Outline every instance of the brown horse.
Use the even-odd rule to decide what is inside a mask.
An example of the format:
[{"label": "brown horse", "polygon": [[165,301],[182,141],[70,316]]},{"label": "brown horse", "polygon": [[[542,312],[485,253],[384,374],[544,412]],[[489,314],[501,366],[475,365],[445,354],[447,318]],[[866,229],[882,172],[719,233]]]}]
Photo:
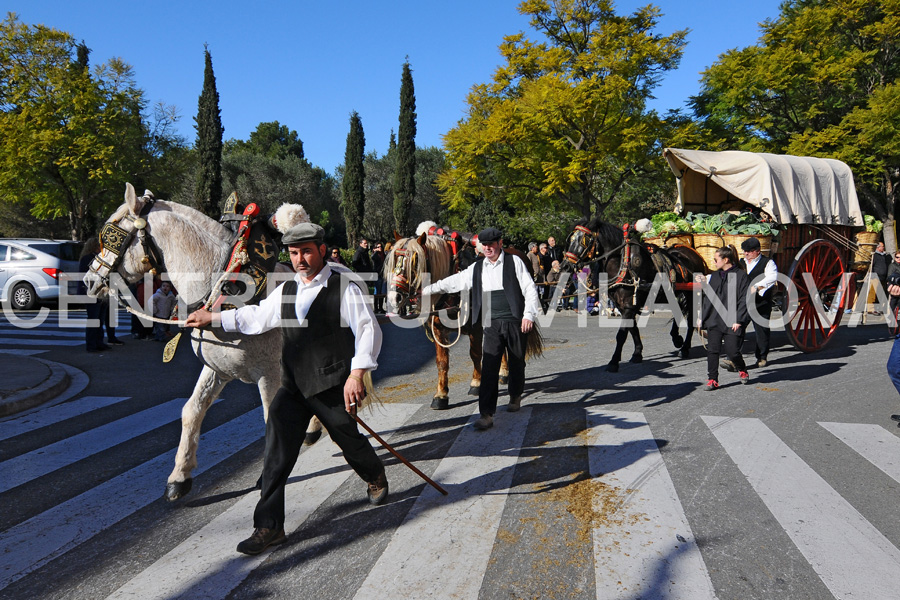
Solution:
[{"label": "brown horse", "polygon": [[[437,296],[432,298],[432,305],[427,307],[415,306],[419,301],[417,295],[423,284],[424,274],[429,273],[432,283],[452,274],[457,263],[449,243],[442,238],[423,233],[417,237],[397,239],[391,251],[386,257],[383,269],[384,277],[388,283],[387,304],[392,312],[399,314],[420,311],[427,334],[434,341],[438,374],[437,389],[430,408],[441,410],[449,408],[449,347],[450,329],[442,321],[438,312],[444,310],[452,318],[460,318],[459,294]],[[469,353],[474,366],[469,391],[469,395],[478,395],[481,382],[482,345],[483,331],[481,326],[464,323],[458,327],[459,335],[467,335],[469,339]],[[469,244],[465,244],[466,248],[460,252],[471,254],[474,261],[474,248]]]}]

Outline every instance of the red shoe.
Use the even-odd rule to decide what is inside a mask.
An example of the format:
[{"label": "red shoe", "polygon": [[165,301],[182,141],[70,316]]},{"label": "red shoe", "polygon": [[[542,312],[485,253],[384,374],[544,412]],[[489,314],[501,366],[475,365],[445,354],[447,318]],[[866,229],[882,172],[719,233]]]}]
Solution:
[{"label": "red shoe", "polygon": [[740,371],[739,374],[741,383],[745,385],[750,383],[750,381],[749,374],[745,371]]},{"label": "red shoe", "polygon": [[705,391],[712,391],[716,390],[719,386],[718,382],[717,381],[713,379],[709,379],[705,389],[707,390]]}]

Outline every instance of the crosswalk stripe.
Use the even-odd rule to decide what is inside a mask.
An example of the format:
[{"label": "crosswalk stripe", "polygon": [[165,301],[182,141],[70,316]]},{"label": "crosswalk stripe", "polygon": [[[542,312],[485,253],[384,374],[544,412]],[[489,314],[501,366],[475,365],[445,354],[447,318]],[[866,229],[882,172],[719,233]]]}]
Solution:
[{"label": "crosswalk stripe", "polygon": [[81,331],[67,330],[52,328],[25,329],[13,327],[6,327],[0,326],[0,335],[7,336],[22,336],[26,338],[33,337],[52,337],[75,338],[80,338],[83,342],[85,334],[83,328]]},{"label": "crosswalk stripe", "polygon": [[591,478],[601,487],[595,487],[594,504],[595,524],[593,532],[597,598],[642,597],[649,592],[653,597],[692,600],[716,597],[712,582],[650,428],[642,413],[605,411],[592,406],[587,413],[587,439]]},{"label": "crosswalk stripe", "polygon": [[356,594],[357,599],[394,597],[400,591],[408,598],[476,598],[488,564],[531,413],[531,408],[524,408],[521,412],[513,414],[504,413],[495,427],[486,432],[476,431],[469,425],[464,427],[432,477],[450,492],[446,497],[430,487],[425,488]]},{"label": "crosswalk stripe", "polygon": [[702,416],[704,421],[785,531],[830,591],[838,598],[856,597],[863,589],[867,598],[895,598],[897,591],[897,575],[900,571],[900,552],[850,504],[758,419]]},{"label": "crosswalk stripe", "polygon": [[127,441],[180,418],[180,410],[188,399],[176,398],[165,403],[112,422],[8,460],[0,462],[0,494],[22,484],[74,463],[82,459]]},{"label": "crosswalk stripe", "polygon": [[[78,496],[60,504],[5,531],[0,541],[0,589],[21,578],[159,498],[173,464],[176,450],[173,449]],[[259,407],[200,436],[198,467],[193,471],[196,477],[262,437],[264,433],[263,410]]]},{"label": "crosswalk stripe", "polygon": [[0,423],[0,441],[61,422],[126,400],[131,397],[99,396],[86,396],[73,401],[49,407],[21,416]]},{"label": "crosswalk stripe", "polygon": [[[145,600],[181,597],[196,599],[217,600],[226,596],[246,578],[252,570],[268,558],[268,554],[250,557],[237,554],[233,548],[251,532],[253,511],[260,495],[255,492],[247,495],[111,595],[110,600],[136,599]],[[291,474],[291,478],[314,472],[319,473],[314,477],[303,477],[300,481],[287,485],[285,495],[285,531],[290,535],[354,473],[347,465],[343,457],[330,440],[325,440],[302,452]],[[366,422],[389,439],[388,432],[395,430],[419,409],[419,404],[389,404],[384,411],[374,411]],[[365,501],[361,493],[360,502]]]},{"label": "crosswalk stripe", "polygon": [[75,346],[84,345],[85,341],[82,339],[71,340],[67,339],[60,340],[56,339],[36,339],[18,338],[2,337],[0,340],[0,344],[8,345],[21,346],[53,345],[56,346]]},{"label": "crosswalk stripe", "polygon": [[879,425],[843,423],[820,422],[819,424],[879,469],[896,481],[900,483],[900,439]]}]

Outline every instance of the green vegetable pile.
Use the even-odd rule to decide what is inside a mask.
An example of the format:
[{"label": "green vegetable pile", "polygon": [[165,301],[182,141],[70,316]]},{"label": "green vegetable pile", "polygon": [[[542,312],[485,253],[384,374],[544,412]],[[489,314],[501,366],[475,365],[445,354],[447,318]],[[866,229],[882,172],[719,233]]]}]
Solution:
[{"label": "green vegetable pile", "polygon": [[869,232],[880,233],[883,228],[883,222],[877,219],[871,215],[865,215],[864,219],[866,231]]},{"label": "green vegetable pile", "polygon": [[692,229],[691,224],[685,219],[673,212],[662,212],[651,217],[652,229],[644,234],[644,238],[658,237],[662,237],[666,235],[673,235],[681,233],[691,233]]}]

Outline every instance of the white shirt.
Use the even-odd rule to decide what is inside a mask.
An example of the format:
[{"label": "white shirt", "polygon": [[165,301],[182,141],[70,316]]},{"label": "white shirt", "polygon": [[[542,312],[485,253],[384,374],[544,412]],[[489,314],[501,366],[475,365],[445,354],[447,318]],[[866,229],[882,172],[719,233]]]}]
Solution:
[{"label": "white shirt", "polygon": [[[762,279],[755,282],[751,282],[751,287],[759,287],[757,293],[761,296],[776,283],[777,267],[774,260],[769,259],[765,267]],[[758,255],[755,260],[749,261],[745,259],[747,273],[751,272],[762,256]]]},{"label": "white shirt", "polygon": [[[487,292],[503,290],[503,263],[506,258],[513,261],[515,275],[518,281],[525,300],[523,318],[533,322],[541,309],[537,289],[531,276],[528,272],[524,262],[505,252],[500,252],[498,259],[494,263],[487,259],[483,260],[482,277],[482,291]],[[465,270],[423,288],[423,294],[445,293],[452,293],[472,289],[474,269],[476,262]]]},{"label": "white shirt", "polygon": [[[342,275],[338,282],[347,287],[341,298],[341,321],[349,325],[355,337],[355,353],[351,363],[351,370],[356,369],[374,370],[377,366],[377,360],[382,344],[382,332],[366,296],[358,286]],[[249,305],[221,312],[221,323],[224,330],[252,335],[261,334],[281,325],[283,283],[257,305]],[[300,275],[296,274],[294,278],[298,285],[295,307],[298,320],[303,324],[311,305],[323,288],[327,287],[332,270],[327,263],[309,284],[304,283]]]}]

